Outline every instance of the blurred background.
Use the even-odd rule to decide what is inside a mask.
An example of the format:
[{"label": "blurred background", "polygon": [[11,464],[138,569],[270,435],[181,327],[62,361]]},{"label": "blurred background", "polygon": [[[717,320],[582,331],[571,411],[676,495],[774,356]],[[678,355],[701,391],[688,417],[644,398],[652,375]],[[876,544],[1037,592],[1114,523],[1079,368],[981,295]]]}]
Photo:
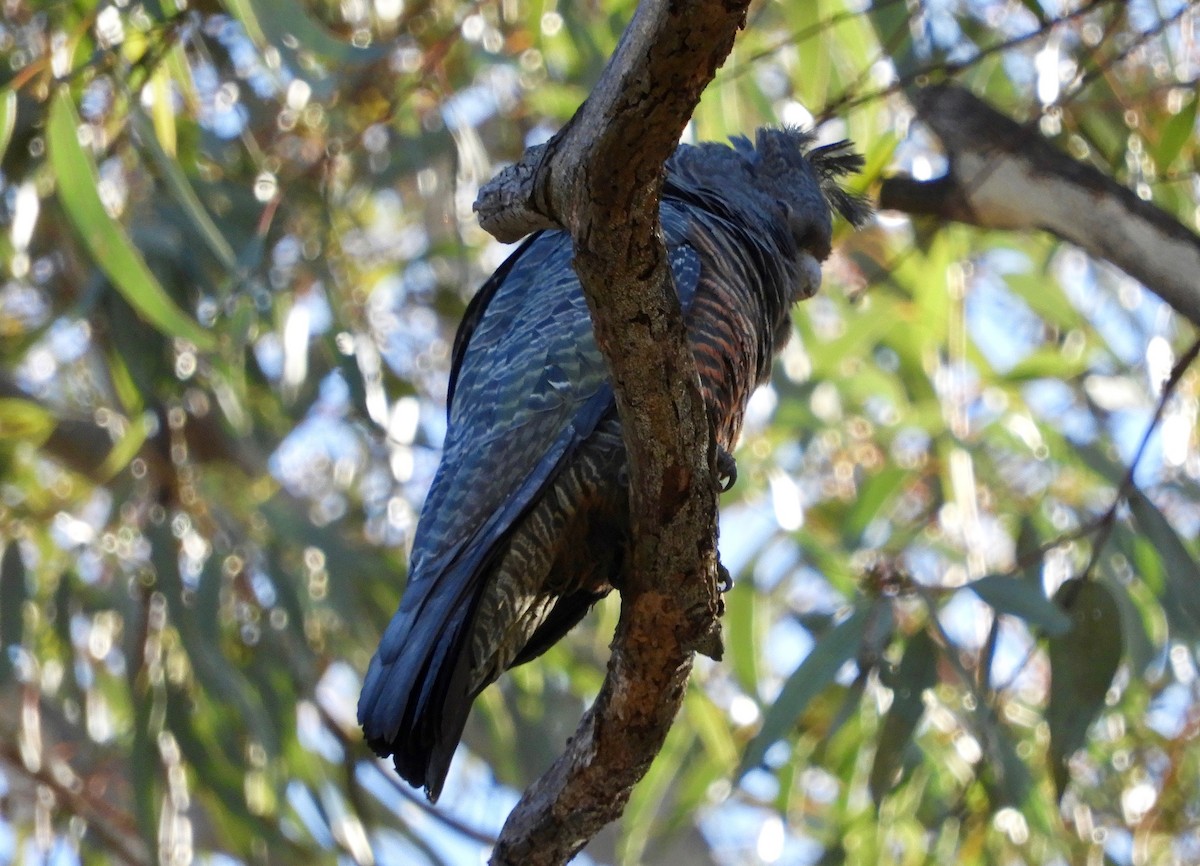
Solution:
[{"label": "blurred background", "polygon": [[[480,864],[520,791],[551,763],[601,682],[619,602],[610,597],[566,640],[482,695],[436,809],[368,753],[353,718],[362,673],[404,587],[406,548],[440,452],[450,342],[469,297],[509,251],[478,229],[470,209],[480,183],[564,123],[587,94],[635,8],[632,0],[198,0],[1,0],[0,38],[0,864]],[[699,661],[678,723],[623,816],[587,848],[579,863],[798,864],[868,863],[1167,864],[1200,862],[1200,748],[1197,377],[1193,370],[1162,386],[1195,330],[1137,282],[1047,235],[1002,233],[883,212],[862,232],[839,227],[822,294],[796,308],[794,337],[749,410],[735,489],[722,498],[721,553],[737,584],[726,597],[724,662]],[[851,185],[869,195],[889,173],[934,178],[946,168],[935,137],[916,122],[906,94],[929,82],[956,80],[1195,230],[1199,218],[1196,9],[1178,0],[757,1],[729,60],[706,92],[685,139],[714,141],[776,123],[813,126],[822,142],[853,138],[867,163]]]}]

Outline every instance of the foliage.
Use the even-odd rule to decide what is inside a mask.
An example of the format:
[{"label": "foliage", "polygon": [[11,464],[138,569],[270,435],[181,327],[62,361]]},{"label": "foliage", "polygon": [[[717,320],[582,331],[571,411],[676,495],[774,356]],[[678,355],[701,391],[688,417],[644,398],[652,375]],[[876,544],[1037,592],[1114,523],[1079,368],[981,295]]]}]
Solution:
[{"label": "foliage", "polygon": [[[549,762],[598,685],[617,610],[613,599],[543,659],[515,671],[479,700],[443,803],[434,813],[365,753],[352,718],[359,677],[403,587],[404,547],[437,458],[450,341],[467,299],[505,252],[476,227],[469,208],[479,182],[569,119],[614,46],[634,4],[427,0],[303,4],[300,0],[160,0],[116,5],[12,2],[0,27],[5,282],[0,289],[0,809],[0,862],[189,862],[222,854],[243,862],[459,862],[477,856],[521,789]],[[795,336],[751,410],[736,489],[723,499],[722,552],[738,584],[726,598],[726,661],[699,665],[682,716],[616,830],[585,855],[604,862],[1167,863],[1199,860],[1196,644],[1200,636],[1198,377],[1183,368],[1162,388],[1192,330],[1140,285],[1054,241],[882,215],[868,231],[839,234],[822,295],[797,309]],[[816,123],[823,139],[851,137],[866,155],[863,191],[889,171],[937,174],[939,157],[903,96],[913,85],[953,77],[1193,227],[1197,210],[1194,12],[1182,3],[982,0],[929,4],[757,3],[745,32],[695,114],[693,137],[714,140],[771,122]]]}]

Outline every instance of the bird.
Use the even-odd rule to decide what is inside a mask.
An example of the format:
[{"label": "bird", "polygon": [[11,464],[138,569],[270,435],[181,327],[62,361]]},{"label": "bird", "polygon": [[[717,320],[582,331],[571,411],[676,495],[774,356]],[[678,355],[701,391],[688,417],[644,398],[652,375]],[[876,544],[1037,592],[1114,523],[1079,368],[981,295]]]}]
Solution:
[{"label": "bird", "polygon": [[[527,237],[482,286],[466,309],[453,345],[447,397],[448,423],[440,461],[415,529],[405,591],[365,674],[357,711],[366,742],[381,759],[391,756],[398,775],[436,802],[474,699],[506,670],[539,656],[580,621],[592,605],[620,584],[630,545],[627,460],[612,388],[572,260],[572,239],[564,231],[546,230]],[[818,147],[812,134],[795,128],[762,128],[752,140],[738,135],[728,143],[681,144],[666,162],[660,204],[662,234],[719,455],[718,471],[731,483],[737,472],[732,457],[750,394],[768,378],[773,359],[790,335],[790,307],[819,288],[822,262],[830,254],[834,213],[858,227],[870,213],[864,200],[842,188],[841,179],[863,165],[846,140]]]}]

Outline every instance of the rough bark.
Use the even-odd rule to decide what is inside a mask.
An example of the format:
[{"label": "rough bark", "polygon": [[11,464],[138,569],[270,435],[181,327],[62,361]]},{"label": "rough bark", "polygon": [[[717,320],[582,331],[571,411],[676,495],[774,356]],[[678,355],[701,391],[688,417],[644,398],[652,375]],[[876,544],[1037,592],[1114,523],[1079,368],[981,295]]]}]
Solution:
[{"label": "rough bark", "polygon": [[575,243],[575,265],[591,310],[598,345],[608,361],[629,456],[634,558],[622,590],[622,610],[605,684],[561,757],[526,793],[505,824],[491,863],[529,865],[566,863],[603,826],[620,815],[632,789],[659,750],[681,703],[695,650],[717,657],[721,652],[716,581],[716,492],[713,442],[661,238],[658,213],[663,168],[702,92],[732,47],[735,34],[744,23],[747,0],[643,0],[592,95],[559,134],[484,187],[476,206],[482,225],[501,240],[513,240],[537,228],[560,227],[570,231]]},{"label": "rough bark", "polygon": [[885,180],[880,190],[880,207],[959,221],[993,229],[1045,230],[1124,270],[1194,323],[1200,326],[1200,237],[1171,216],[1101,172],[1058,151],[1033,128],[1019,124],[960,87],[941,85],[918,90],[913,99],[919,116],[941,140],[950,166],[946,176],[926,183],[903,175]]}]

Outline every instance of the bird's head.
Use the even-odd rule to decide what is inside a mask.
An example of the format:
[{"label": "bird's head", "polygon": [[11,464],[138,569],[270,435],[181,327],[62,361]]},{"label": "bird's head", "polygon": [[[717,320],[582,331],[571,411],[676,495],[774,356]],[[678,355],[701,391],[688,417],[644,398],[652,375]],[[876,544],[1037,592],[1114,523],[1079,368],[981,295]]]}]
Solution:
[{"label": "bird's head", "polygon": [[797,283],[793,291],[792,301],[808,298],[820,287],[822,262],[830,255],[832,242],[833,214],[838,214],[857,227],[867,220],[871,209],[863,199],[843,189],[840,182],[844,176],[860,169],[863,161],[846,140],[814,148],[812,134],[793,128],[763,128],[758,131],[754,145],[744,138],[734,140],[734,147],[748,163],[756,199],[773,206],[776,221],[786,226],[794,245]]}]

